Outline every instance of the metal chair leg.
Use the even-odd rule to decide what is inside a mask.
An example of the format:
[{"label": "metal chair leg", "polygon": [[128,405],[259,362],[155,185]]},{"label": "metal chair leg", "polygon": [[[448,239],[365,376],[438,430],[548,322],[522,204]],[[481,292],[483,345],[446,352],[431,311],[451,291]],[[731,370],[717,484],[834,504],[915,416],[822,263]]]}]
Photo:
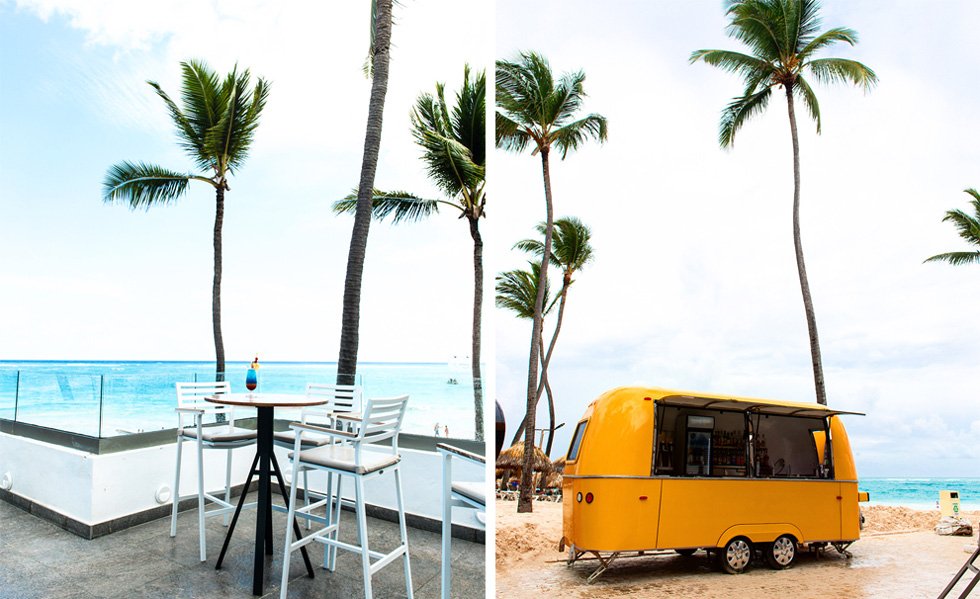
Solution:
[{"label": "metal chair leg", "polygon": [[[231,474],[232,466],[233,450],[229,449],[227,451],[226,477],[225,484],[225,492],[224,499],[226,503],[230,503],[231,495]],[[223,517],[223,522],[225,527],[229,526],[230,516],[226,511]]]},{"label": "metal chair leg", "polygon": [[172,494],[172,511],[170,537],[176,537],[177,515],[180,497],[179,492],[181,461],[181,457],[183,441],[182,435],[178,434],[177,439],[176,469]]},{"label": "metal chair leg", "polygon": [[359,544],[361,549],[362,570],[364,583],[364,595],[365,599],[373,599],[373,592],[371,579],[369,547],[367,532],[363,485],[363,481],[361,477],[355,475],[355,506],[356,512]]},{"label": "metal chair leg", "polygon": [[[308,470],[304,469],[303,473],[304,487],[304,504],[307,508],[310,504],[309,484],[308,475]],[[312,520],[306,519],[306,528],[308,531],[311,530],[312,524]]]},{"label": "metal chair leg", "polygon": [[400,470],[400,466],[395,466],[394,470],[399,518],[399,522],[401,542],[404,547],[403,560],[406,588],[407,599],[413,599],[413,593],[410,563],[406,520]]},{"label": "metal chair leg", "polygon": [[[327,500],[325,506],[325,519],[329,527],[333,522],[333,476],[332,472],[326,471],[327,478],[326,493]],[[330,546],[326,544],[324,548],[323,567],[325,569],[329,569]]]},{"label": "metal chair leg", "polygon": [[298,456],[295,464],[294,462],[290,491],[289,502],[289,509],[287,517],[286,535],[284,543],[284,554],[282,568],[282,574],[280,599],[286,599],[289,576],[289,567],[292,550],[291,550],[293,527],[289,524],[294,521],[296,508],[297,490],[298,477],[300,468]]},{"label": "metal chair leg", "polygon": [[451,492],[452,471],[451,466],[451,455],[446,453],[443,457],[442,490],[441,496],[442,502],[442,552],[441,575],[441,599],[449,599],[451,586],[451,519],[452,515]]},{"label": "metal chair leg", "polygon": [[[333,516],[336,527],[329,537],[335,541],[339,538],[340,520],[342,513],[342,485],[344,477],[338,473],[337,478],[336,503]],[[330,553],[330,557],[328,569],[332,572],[336,570],[337,549],[334,545],[327,548]]]},{"label": "metal chair leg", "polygon": [[198,454],[198,514],[199,532],[200,550],[200,562],[206,561],[206,541],[205,518],[204,476],[203,444],[201,440],[201,430],[198,426],[197,452]]}]

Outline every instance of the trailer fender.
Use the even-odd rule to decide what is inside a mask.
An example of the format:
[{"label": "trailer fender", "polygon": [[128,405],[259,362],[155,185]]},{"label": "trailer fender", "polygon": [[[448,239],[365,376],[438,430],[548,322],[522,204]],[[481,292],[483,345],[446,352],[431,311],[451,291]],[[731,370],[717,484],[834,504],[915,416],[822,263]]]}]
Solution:
[{"label": "trailer fender", "polygon": [[764,543],[770,543],[783,534],[790,534],[799,542],[803,541],[803,536],[799,528],[789,523],[773,523],[769,524],[736,525],[729,528],[720,535],[716,547],[723,547],[732,539],[739,536],[747,537],[753,544]]}]

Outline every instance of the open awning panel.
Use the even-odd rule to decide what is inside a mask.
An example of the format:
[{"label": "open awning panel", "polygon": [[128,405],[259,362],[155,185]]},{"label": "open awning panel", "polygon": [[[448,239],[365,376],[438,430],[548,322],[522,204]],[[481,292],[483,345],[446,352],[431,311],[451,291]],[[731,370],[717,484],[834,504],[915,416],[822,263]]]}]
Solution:
[{"label": "open awning panel", "polygon": [[729,398],[714,398],[686,395],[671,395],[655,400],[658,405],[689,408],[694,409],[710,409],[773,415],[819,418],[843,414],[852,415],[866,415],[862,413],[830,409],[819,405],[795,404],[774,403],[756,400]]}]

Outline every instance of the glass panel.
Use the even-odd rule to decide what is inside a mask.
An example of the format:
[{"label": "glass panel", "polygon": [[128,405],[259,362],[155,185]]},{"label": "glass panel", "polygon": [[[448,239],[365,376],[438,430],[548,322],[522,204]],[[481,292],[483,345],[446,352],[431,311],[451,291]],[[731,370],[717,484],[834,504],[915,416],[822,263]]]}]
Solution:
[{"label": "glass panel", "polygon": [[0,367],[0,418],[10,420],[15,419],[15,407],[19,372],[15,369],[8,369]]},{"label": "glass panel", "polygon": [[98,374],[78,373],[67,373],[53,369],[42,367],[37,369],[20,371],[19,389],[17,403],[17,421],[30,424],[96,437],[99,430],[99,405],[101,393],[101,378]]},{"label": "glass panel", "polygon": [[757,476],[783,478],[819,478],[821,462],[813,432],[824,430],[824,423],[822,419],[764,415],[758,417],[757,434],[755,441],[755,471]]},{"label": "glass panel", "polygon": [[584,435],[585,429],[588,421],[581,421],[578,425],[574,434],[567,456],[567,461],[575,461],[578,456],[581,442]]}]

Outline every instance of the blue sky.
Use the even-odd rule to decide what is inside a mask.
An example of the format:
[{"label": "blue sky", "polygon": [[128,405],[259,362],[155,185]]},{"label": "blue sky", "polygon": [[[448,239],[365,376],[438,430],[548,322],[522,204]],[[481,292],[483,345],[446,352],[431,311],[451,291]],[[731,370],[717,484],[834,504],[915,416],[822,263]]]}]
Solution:
[{"label": "blue sky", "polygon": [[[195,184],[177,204],[139,212],[101,202],[101,181],[109,165],[124,159],[149,161],[183,172],[193,165],[179,150],[164,108],[145,81],[152,78],[177,97],[180,60],[203,58],[222,74],[236,63],[273,82],[270,98],[246,165],[230,182],[224,226],[223,326],[228,359],[246,360],[257,352],[269,360],[335,360],[339,343],[341,299],[352,218],[333,216],[329,204],[347,194],[358,181],[370,84],[361,71],[368,44],[368,3],[162,2],[0,1],[0,254],[0,359],[213,359],[210,302],[214,202],[211,187]],[[423,224],[395,228],[385,223],[372,227],[364,282],[360,357],[364,361],[443,361],[469,351],[473,247],[466,227],[447,213]],[[417,96],[444,80],[453,91],[462,77],[464,62],[483,69],[490,61],[491,29],[457,27],[458,23],[488,21],[487,5],[428,0],[398,5],[377,187],[405,189],[436,198],[409,132],[409,113]]]},{"label": "blue sky", "polygon": [[[739,48],[726,34],[722,2],[618,2],[595,12],[593,3],[497,1],[497,23],[520,19],[522,26],[496,29],[496,53],[507,58],[526,48],[548,55],[555,71],[585,69],[586,107],[609,118],[609,140],[551,164],[556,216],[576,215],[593,228],[596,259],[575,281],[550,376],[565,427],[558,436],[555,454],[561,454],[587,403],[609,388],[633,384],[801,401],[814,401],[808,341],[792,245],[792,159],[785,99],[774,97],[765,115],[748,123],[727,152],[716,145],[719,110],[742,89],[737,78],[704,64],[688,65],[689,53],[700,48]],[[869,414],[846,419],[862,476],[978,476],[975,457],[980,451],[980,417],[976,412],[980,329],[973,300],[980,291],[980,268],[921,263],[932,254],[964,248],[951,225],[940,221],[948,208],[970,209],[964,188],[980,186],[976,73],[980,72],[974,29],[980,7],[969,2],[823,2],[824,29],[842,25],[858,30],[859,45],[835,48],[832,55],[857,58],[877,71],[881,84],[868,95],[854,88],[817,87],[824,122],[821,136],[801,117],[802,237],[820,336],[830,406]],[[539,159],[496,152],[491,163],[495,194],[507,197],[495,260],[504,268],[523,266],[523,257],[508,248],[545,216]],[[511,423],[521,419],[530,324],[500,312],[497,318],[498,396]]]}]

